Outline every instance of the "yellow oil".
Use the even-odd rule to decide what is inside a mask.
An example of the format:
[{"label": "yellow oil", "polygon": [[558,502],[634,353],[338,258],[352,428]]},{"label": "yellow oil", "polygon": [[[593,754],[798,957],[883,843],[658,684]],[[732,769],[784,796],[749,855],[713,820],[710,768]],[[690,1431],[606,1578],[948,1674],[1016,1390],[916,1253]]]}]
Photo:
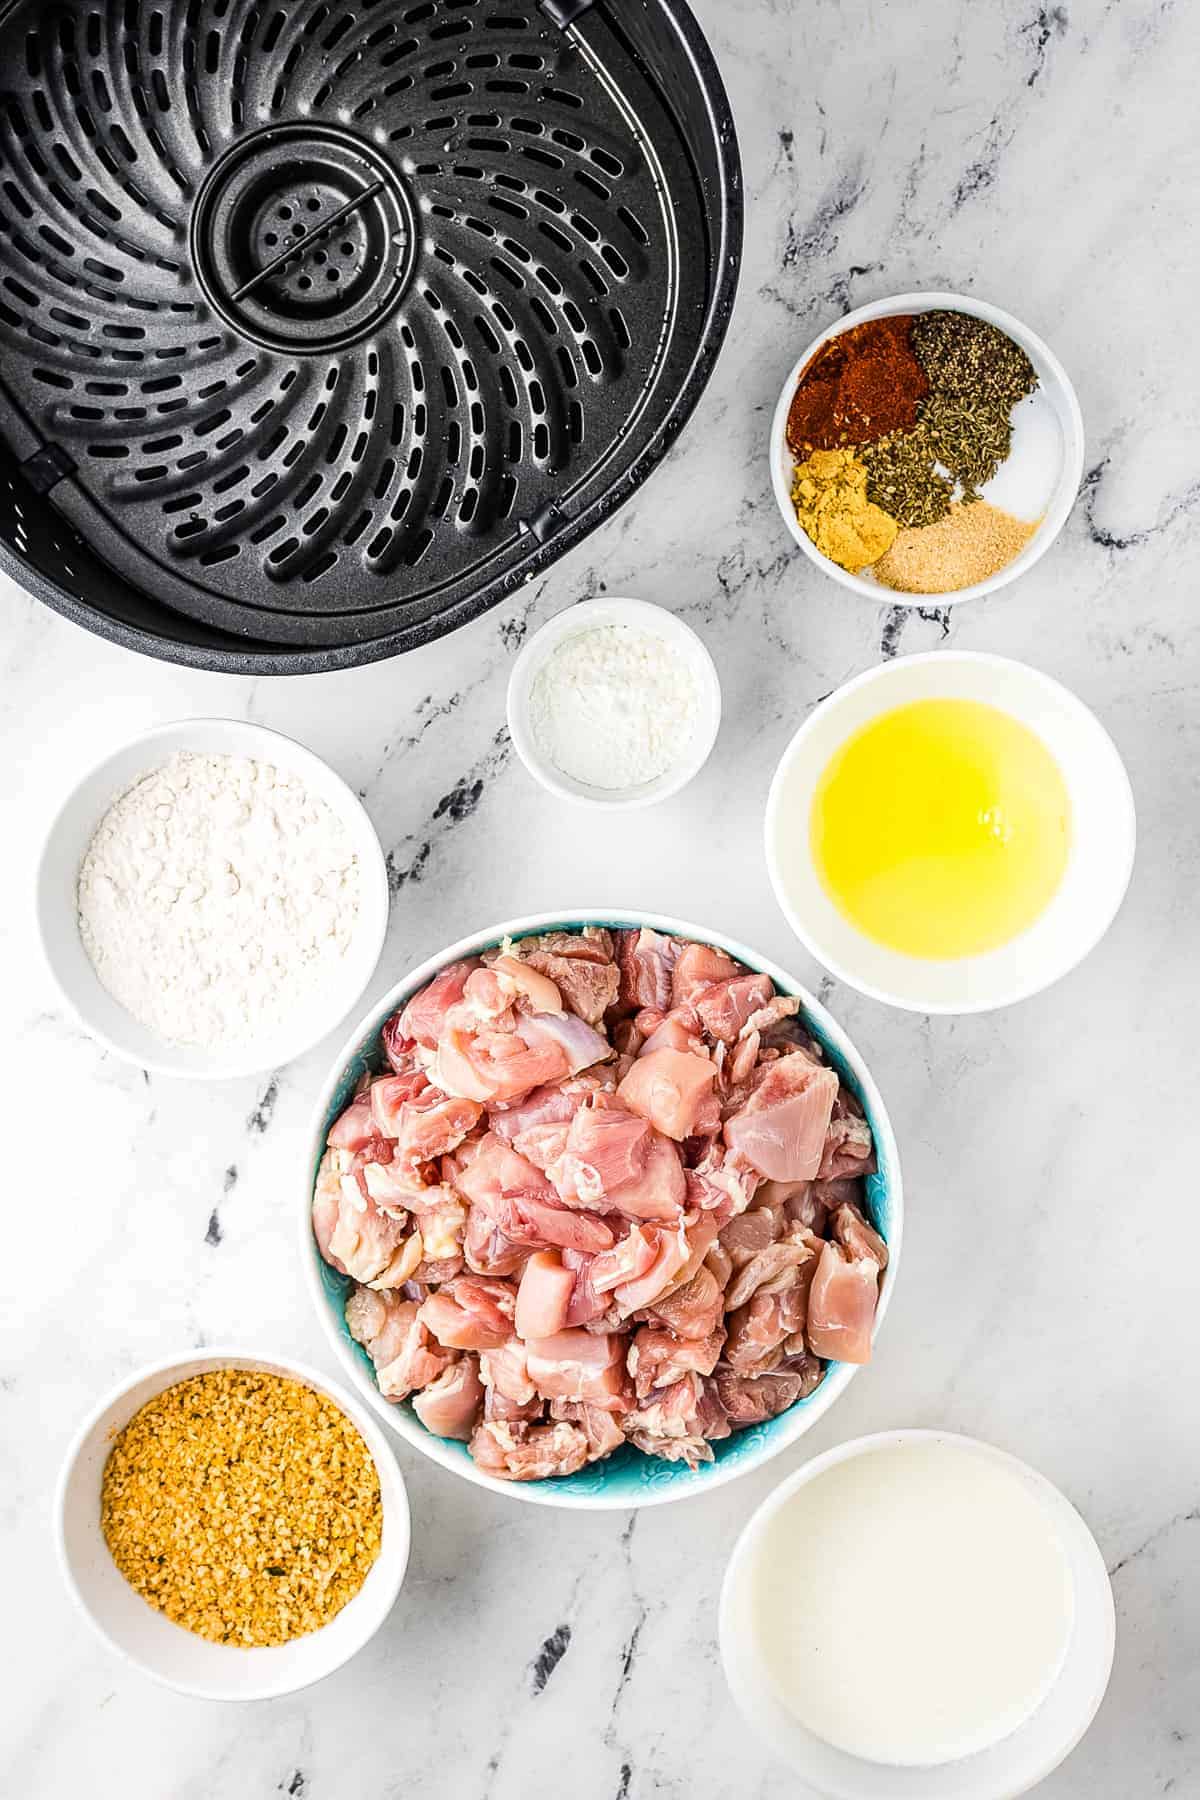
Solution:
[{"label": "yellow oil", "polygon": [[1070,846],[1070,800],[1059,766],[1039,736],[1009,714],[984,702],[929,698],[907,704],[872,719],[841,746],[822,773],[811,807],[811,846],[818,874],[833,903],[861,932],[892,950],[920,958],[957,959],[997,949],[1033,924],[1048,905],[1062,881]]}]

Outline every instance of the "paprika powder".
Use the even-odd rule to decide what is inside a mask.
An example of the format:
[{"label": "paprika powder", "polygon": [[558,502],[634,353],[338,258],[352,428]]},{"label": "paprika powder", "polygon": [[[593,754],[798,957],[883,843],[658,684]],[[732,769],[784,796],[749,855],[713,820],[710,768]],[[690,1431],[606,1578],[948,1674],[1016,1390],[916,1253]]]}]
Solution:
[{"label": "paprika powder", "polygon": [[910,430],[917,421],[918,407],[929,390],[929,380],[911,346],[912,315],[897,315],[871,320],[843,332],[819,348],[801,374],[788,416],[787,442],[797,460],[803,460],[813,449],[833,449],[870,443],[892,432]]}]

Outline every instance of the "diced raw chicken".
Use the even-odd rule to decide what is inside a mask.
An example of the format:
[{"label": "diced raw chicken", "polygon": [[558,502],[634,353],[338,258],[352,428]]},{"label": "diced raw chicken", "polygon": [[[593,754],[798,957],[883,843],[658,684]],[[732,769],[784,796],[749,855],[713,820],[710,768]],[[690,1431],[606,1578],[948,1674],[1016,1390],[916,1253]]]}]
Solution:
[{"label": "diced raw chicken", "polygon": [[357,1285],[345,1303],[344,1316],[352,1337],[366,1348],[376,1365],[386,1365],[400,1356],[417,1310],[416,1305],[404,1301],[396,1293],[376,1291]]},{"label": "diced raw chicken", "polygon": [[604,1408],[560,1399],[550,1401],[549,1410],[551,1419],[575,1424],[585,1435],[588,1445],[588,1462],[603,1460],[626,1441],[616,1416]]},{"label": "diced raw chicken", "polygon": [[692,1252],[686,1231],[681,1226],[672,1230],[662,1226],[648,1225],[636,1228],[638,1232],[648,1237],[653,1251],[652,1261],[613,1289],[613,1301],[621,1318],[655,1304],[688,1265]]},{"label": "diced raw chicken", "polygon": [[505,1343],[495,1349],[482,1352],[480,1356],[481,1377],[486,1387],[503,1396],[514,1405],[523,1407],[540,1400],[528,1370],[526,1345],[512,1335]]},{"label": "diced raw chicken", "polygon": [[505,1237],[537,1247],[554,1247],[577,1250],[591,1254],[608,1250],[614,1244],[616,1233],[605,1219],[525,1196],[513,1197],[503,1196],[486,1207]]},{"label": "diced raw chicken", "polygon": [[833,1235],[851,1258],[873,1260],[881,1273],[888,1267],[888,1249],[883,1239],[868,1222],[857,1206],[850,1202],[843,1202],[833,1214]]},{"label": "diced raw chicken", "polygon": [[706,1338],[682,1338],[670,1330],[643,1325],[635,1334],[628,1353],[627,1366],[634,1379],[636,1395],[643,1400],[655,1389],[672,1385],[690,1372],[710,1375],[720,1357],[725,1335],[723,1328],[714,1329]]},{"label": "diced raw chicken", "polygon": [[819,1202],[831,1213],[844,1203],[852,1204],[863,1210],[865,1203],[865,1184],[861,1178],[849,1175],[832,1179],[813,1182],[811,1191],[815,1200]]},{"label": "diced raw chicken", "polygon": [[597,1072],[588,1072],[570,1080],[537,1088],[515,1103],[489,1107],[488,1125],[494,1133],[510,1143],[519,1135],[538,1127],[570,1123],[581,1106],[603,1086]]},{"label": "diced raw chicken", "polygon": [[691,1251],[682,1220],[673,1230],[650,1222],[632,1226],[613,1247],[592,1257],[589,1272],[590,1283],[597,1293],[605,1294],[626,1290],[640,1282],[652,1289],[640,1304],[648,1305],[659,1296],[683,1267]]},{"label": "diced raw chicken", "polygon": [[497,1101],[517,1101],[544,1083],[559,1081],[569,1072],[568,1060],[561,1046],[547,1036],[533,1045],[516,1030],[506,1031],[493,1028],[474,1031],[448,1027],[428,1062],[430,1078],[446,1093],[490,1105]]},{"label": "diced raw chicken", "polygon": [[516,1030],[532,1048],[549,1044],[556,1046],[566,1062],[566,1075],[575,1076],[610,1057],[613,1051],[605,1036],[576,1015],[567,1013],[551,1014],[546,1013],[520,1019]]},{"label": "diced raw chicken", "polygon": [[491,1421],[533,1423],[543,1421],[546,1413],[546,1403],[533,1391],[531,1400],[523,1404],[513,1401],[496,1387],[485,1385],[484,1420]]},{"label": "diced raw chicken", "polygon": [[386,1214],[360,1187],[355,1177],[340,1170],[340,1162],[348,1153],[329,1149],[323,1158],[315,1186],[312,1213],[313,1232],[321,1255],[327,1263],[358,1282],[383,1289],[400,1286],[420,1264],[423,1251],[420,1232],[413,1230],[406,1214]]},{"label": "diced raw chicken", "polygon": [[764,1008],[771,999],[774,991],[770,977],[763,975],[741,975],[722,981],[700,993],[693,1001],[695,1012],[710,1038],[731,1045],[735,1043],[750,1018]]},{"label": "diced raw chicken", "polygon": [[680,1285],[673,1286],[648,1309],[652,1319],[660,1321],[679,1337],[688,1339],[707,1338],[721,1325],[726,1303],[724,1294],[714,1275],[702,1262],[694,1274]]},{"label": "diced raw chicken", "polygon": [[550,1174],[565,1203],[605,1211],[612,1210],[609,1195],[639,1180],[645,1168],[652,1130],[647,1121],[627,1109],[616,1096],[598,1095],[576,1111],[569,1125],[563,1153]]},{"label": "diced raw chicken", "polygon": [[733,1263],[728,1253],[718,1241],[708,1249],[704,1259],[704,1265],[713,1275],[723,1296],[724,1290],[733,1272]]},{"label": "diced raw chicken", "polygon": [[477,1273],[503,1276],[519,1273],[530,1253],[530,1245],[510,1239],[498,1229],[492,1219],[481,1206],[468,1207],[463,1241],[464,1257],[468,1267]]},{"label": "diced raw chicken", "polygon": [[418,1316],[420,1310],[417,1302],[399,1299],[392,1293],[381,1294],[359,1287],[346,1303],[345,1318],[352,1337],[364,1345],[374,1362],[379,1389],[386,1399],[397,1401],[437,1379],[457,1358],[457,1352],[437,1345]]},{"label": "diced raw chicken", "polygon": [[601,1219],[567,1209],[558,1203],[558,1195],[546,1176],[491,1132],[481,1142],[469,1164],[455,1176],[458,1189],[490,1218],[494,1226],[511,1242],[543,1247],[556,1246],[595,1252],[609,1248],[614,1240],[613,1230]]},{"label": "diced raw chicken", "polygon": [[557,1205],[558,1196],[547,1176],[524,1158],[494,1132],[489,1132],[481,1139],[470,1157],[455,1169],[453,1178],[458,1191],[470,1201],[484,1206],[490,1213],[492,1201],[502,1198],[530,1198]]},{"label": "diced raw chicken", "polygon": [[472,1458],[484,1472],[503,1479],[520,1480],[540,1480],[574,1473],[587,1462],[589,1451],[588,1437],[577,1426],[564,1422],[531,1426],[487,1419],[476,1428],[470,1442]]},{"label": "diced raw chicken", "polygon": [[381,1042],[386,1061],[394,1074],[407,1073],[416,1066],[416,1042],[405,1035],[401,1025],[402,1013],[398,1011],[386,1021],[381,1031]]},{"label": "diced raw chicken", "polygon": [[806,1289],[796,1273],[790,1285],[777,1292],[761,1289],[745,1304],[729,1314],[724,1359],[738,1374],[755,1375],[776,1369],[783,1360],[789,1343],[796,1340],[802,1344],[806,1310]]},{"label": "diced raw chicken", "polygon": [[346,1319],[375,1362],[380,1391],[393,1400],[415,1393],[414,1412],[433,1432],[467,1441],[478,1464],[505,1479],[553,1479],[623,1446],[694,1466],[712,1458],[712,1442],[773,1416],[816,1389],[828,1358],[866,1359],[888,1248],[869,1218],[862,1176],[874,1168],[874,1144],[859,1101],[841,1084],[802,1022],[799,1002],[716,948],[642,930],[529,937],[445,969],[385,1025],[381,1046],[391,1073],[365,1072],[330,1134],[313,1195],[313,1231],[322,1256],[356,1281]]},{"label": "diced raw chicken", "polygon": [[559,1123],[553,1124],[534,1125],[516,1134],[512,1141],[513,1148],[528,1161],[543,1172],[549,1174],[566,1152],[570,1125]]},{"label": "diced raw chicken", "polygon": [[751,1014],[742,1027],[742,1036],[754,1034],[765,1048],[793,1047],[798,1044],[807,1047],[813,1043],[801,1027],[792,1025],[800,1010],[800,1000],[794,996],[772,995],[762,1007]]},{"label": "diced raw chicken", "polygon": [[745,974],[745,968],[716,947],[692,941],[682,947],[674,963],[672,971],[671,1005],[676,1007],[693,1004],[704,991],[717,983]]},{"label": "diced raw chicken", "polygon": [[398,1016],[393,1037],[421,1044],[430,1049],[435,1048],[445,1028],[447,1013],[461,1001],[468,978],[479,965],[478,960],[473,958],[451,964],[441,970],[428,985],[412,998]]},{"label": "diced raw chicken", "polygon": [[748,1095],[754,1071],[759,1059],[761,1039],[756,1031],[741,1035],[722,1071],[721,1086],[722,1120],[740,1109]]},{"label": "diced raw chicken", "polygon": [[579,932],[553,931],[522,939],[517,947],[518,953],[529,958],[541,953],[556,954],[572,960],[591,961],[602,964],[615,962],[616,950],[614,934],[606,928],[587,924]]},{"label": "diced raw chicken", "polygon": [[701,1378],[694,1373],[687,1373],[669,1387],[655,1389],[646,1402],[628,1413],[621,1423],[627,1437],[645,1453],[670,1461],[684,1461],[692,1468],[713,1460],[713,1452],[704,1434],[701,1414],[703,1394]]},{"label": "diced raw chicken", "polygon": [[680,1216],[687,1193],[687,1181],[678,1150],[670,1140],[651,1127],[646,1158],[640,1174],[627,1183],[610,1190],[608,1197],[613,1210],[630,1219],[674,1223]]},{"label": "diced raw chicken", "polygon": [[720,1242],[728,1253],[734,1270],[741,1269],[782,1234],[783,1222],[783,1208],[762,1203],[733,1218],[721,1229]]},{"label": "diced raw chicken", "polygon": [[[379,1153],[379,1146],[374,1146],[355,1155],[351,1171],[355,1175],[358,1185],[380,1209],[399,1217],[441,1191],[427,1184],[420,1169],[411,1164],[385,1156],[383,1160],[373,1160]],[[391,1149],[391,1145],[384,1145],[383,1150]]]},{"label": "diced raw chicken", "polygon": [[413,1068],[399,1075],[393,1074],[375,1079],[356,1105],[364,1098],[370,1106],[376,1135],[395,1140],[400,1136],[400,1115],[403,1104],[415,1094],[429,1087],[428,1079],[422,1069]]},{"label": "diced raw chicken", "polygon": [[626,1385],[624,1339],[619,1335],[576,1329],[565,1329],[546,1338],[531,1340],[526,1345],[528,1372],[537,1390],[546,1399],[562,1399],[592,1404],[616,1413],[627,1410],[629,1403]]},{"label": "diced raw chicken", "polygon": [[649,928],[616,932],[617,960],[620,972],[619,1005],[630,1014],[648,1006],[665,1012],[670,1008],[672,972],[681,948],[677,940],[663,936]]},{"label": "diced raw chicken", "polygon": [[413,1409],[425,1427],[438,1436],[468,1441],[483,1410],[484,1389],[479,1376],[477,1359],[473,1356],[463,1356],[433,1382],[414,1396]]},{"label": "diced raw chicken", "polygon": [[870,1360],[872,1327],[878,1298],[880,1266],[872,1257],[851,1257],[840,1244],[825,1240],[809,1295],[806,1335],[810,1349],[821,1358],[862,1364]]},{"label": "diced raw chicken", "polygon": [[598,1096],[598,1102],[580,1110],[572,1122],[563,1155],[547,1169],[561,1199],[568,1206],[618,1213],[630,1218],[674,1222],[680,1215],[687,1190],[685,1173],[676,1147],[645,1120],[625,1108],[618,1096]]},{"label": "diced raw chicken", "polygon": [[836,1101],[825,1141],[818,1177],[822,1181],[863,1175],[874,1169],[874,1145],[870,1127],[860,1113],[848,1105],[844,1089]]},{"label": "diced raw chicken", "polygon": [[574,1275],[574,1285],[565,1320],[565,1326],[572,1327],[590,1324],[603,1316],[611,1303],[608,1292],[598,1292],[592,1282],[591,1273],[595,1258],[590,1254],[564,1249],[562,1255],[564,1266],[572,1270]]},{"label": "diced raw chicken", "polygon": [[[783,1369],[754,1376],[739,1375],[735,1371],[718,1369],[715,1378],[718,1396],[732,1426],[737,1429],[760,1423],[777,1416],[810,1391],[808,1373]],[[819,1373],[813,1387],[819,1383]]]},{"label": "diced raw chicken", "polygon": [[369,1092],[364,1092],[356,1097],[340,1115],[328,1132],[326,1142],[328,1147],[355,1152],[362,1150],[380,1136],[374,1118]]},{"label": "diced raw chicken", "polygon": [[498,980],[502,992],[510,999],[518,998],[526,1002],[530,1013],[557,1014],[564,1010],[563,996],[557,984],[546,974],[522,960],[510,955],[501,955],[491,963],[491,971]]},{"label": "diced raw chicken", "polygon": [[703,1211],[714,1213],[718,1219],[718,1229],[747,1208],[754,1199],[762,1180],[758,1171],[736,1153],[725,1149],[719,1144],[711,1143],[700,1161],[688,1173],[688,1201]]},{"label": "diced raw chicken", "polygon": [[806,1265],[815,1265],[822,1246],[818,1240],[801,1236],[798,1240],[787,1240],[768,1244],[734,1275],[725,1296],[726,1309],[733,1310],[743,1305],[762,1287],[778,1286],[781,1277],[787,1277],[783,1285],[790,1285],[792,1272]]},{"label": "diced raw chicken", "polygon": [[814,1178],[819,1170],[833,1104],[838,1091],[837,1073],[796,1054],[773,1061],[761,1075],[744,1107],[724,1123],[724,1141],[769,1180],[802,1180]]},{"label": "diced raw chicken", "polygon": [[558,1251],[544,1250],[531,1255],[523,1271],[517,1295],[515,1321],[518,1336],[526,1340],[552,1337],[566,1326],[576,1279],[576,1271],[565,1266]]},{"label": "diced raw chicken", "polygon": [[518,948],[521,958],[552,979],[558,988],[568,1009],[590,1024],[598,1026],[606,1013],[617,1001],[619,989],[619,972],[614,961],[614,948],[610,934],[603,932],[592,935],[582,934],[554,933],[524,941]]},{"label": "diced raw chicken", "polygon": [[465,1274],[437,1292],[431,1294],[422,1304],[420,1315],[422,1323],[443,1346],[478,1351],[496,1349],[506,1343],[514,1328],[515,1294],[511,1286],[499,1279]]},{"label": "diced raw chicken", "polygon": [[797,1241],[787,1240],[769,1245],[735,1276],[726,1295],[728,1335],[723,1359],[738,1373],[752,1376],[777,1368],[794,1340],[803,1350],[808,1297],[821,1249],[820,1241],[801,1233]]},{"label": "diced raw chicken", "polygon": [[412,1075],[386,1077],[372,1085],[370,1096],[372,1111],[381,1135],[396,1140],[394,1159],[411,1165],[430,1161],[454,1149],[471,1132],[483,1114],[478,1101],[445,1095],[429,1082],[422,1071]]},{"label": "diced raw chicken", "polygon": [[428,1189],[412,1201],[412,1211],[421,1231],[425,1263],[443,1263],[462,1256],[464,1230],[467,1216],[467,1208],[452,1188],[439,1185]]},{"label": "diced raw chicken", "polygon": [[630,1110],[646,1118],[660,1131],[678,1141],[693,1135],[704,1103],[710,1094],[717,1074],[716,1065],[707,1057],[665,1048],[640,1055],[618,1087],[618,1096]]},{"label": "diced raw chicken", "polygon": [[647,1055],[661,1049],[668,1049],[698,1055],[706,1055],[705,1045],[694,1014],[690,1009],[680,1008],[662,1015],[647,1008],[637,1015],[634,1024],[642,1040],[636,1049],[636,1056]]}]

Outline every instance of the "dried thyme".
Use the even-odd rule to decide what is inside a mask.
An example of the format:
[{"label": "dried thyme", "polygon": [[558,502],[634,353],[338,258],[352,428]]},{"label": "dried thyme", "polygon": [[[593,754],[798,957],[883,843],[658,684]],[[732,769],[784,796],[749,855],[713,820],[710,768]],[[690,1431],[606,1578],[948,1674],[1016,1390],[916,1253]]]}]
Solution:
[{"label": "dried thyme", "polygon": [[331,1400],[302,1384],[270,1373],[229,1368],[188,1379],[162,1392],[140,1409],[116,1438],[102,1476],[101,1529],[119,1571],[140,1595],[174,1622],[209,1640],[246,1647],[278,1645],[325,1625],[359,1590],[381,1548],[382,1514],[378,1473],[360,1433]]},{"label": "dried thyme", "polygon": [[933,524],[947,515],[954,495],[954,481],[935,467],[936,456],[927,429],[920,422],[911,431],[894,433],[862,448],[858,454],[867,471],[867,498],[906,528]]}]

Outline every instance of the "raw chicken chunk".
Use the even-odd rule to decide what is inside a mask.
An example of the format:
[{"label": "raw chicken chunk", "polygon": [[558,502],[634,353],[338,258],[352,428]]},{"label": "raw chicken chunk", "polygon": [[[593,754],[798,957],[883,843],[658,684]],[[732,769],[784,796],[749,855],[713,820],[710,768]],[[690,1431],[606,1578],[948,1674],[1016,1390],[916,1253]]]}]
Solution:
[{"label": "raw chicken chunk", "polygon": [[806,1180],[815,1178],[820,1170],[828,1127],[839,1085],[836,1073],[796,1053],[766,1065],[745,1105],[724,1123],[724,1140],[764,1176],[773,1180]]},{"label": "raw chicken chunk", "polygon": [[483,1410],[484,1389],[479,1376],[477,1358],[465,1355],[413,1398],[413,1410],[421,1421],[434,1435],[468,1441]]}]

